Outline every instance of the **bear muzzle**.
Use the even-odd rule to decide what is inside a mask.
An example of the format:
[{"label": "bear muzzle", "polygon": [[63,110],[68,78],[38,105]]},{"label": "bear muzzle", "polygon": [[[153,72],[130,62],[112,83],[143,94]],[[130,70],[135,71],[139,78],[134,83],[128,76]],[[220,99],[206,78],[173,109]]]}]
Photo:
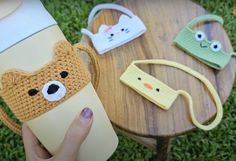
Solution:
[{"label": "bear muzzle", "polygon": [[61,82],[53,80],[54,81],[50,81],[45,84],[42,89],[42,93],[45,99],[51,102],[58,101],[62,99],[66,94],[66,89],[65,87]]}]

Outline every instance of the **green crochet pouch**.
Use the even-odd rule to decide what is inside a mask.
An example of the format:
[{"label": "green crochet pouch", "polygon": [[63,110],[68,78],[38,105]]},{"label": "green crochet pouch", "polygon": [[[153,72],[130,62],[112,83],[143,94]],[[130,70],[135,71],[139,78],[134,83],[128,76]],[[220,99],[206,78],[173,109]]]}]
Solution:
[{"label": "green crochet pouch", "polygon": [[195,25],[204,21],[216,21],[223,25],[223,19],[220,17],[216,15],[204,15],[195,18],[188,23],[180,32],[176,37],[174,41],[176,45],[185,51],[189,54],[195,57],[204,63],[211,67],[219,70],[224,68],[228,63],[231,57],[232,56],[236,56],[236,53],[232,52],[233,53],[228,53],[223,50],[222,47],[221,43],[219,41],[213,40],[209,41],[203,31],[195,31],[191,28]]}]

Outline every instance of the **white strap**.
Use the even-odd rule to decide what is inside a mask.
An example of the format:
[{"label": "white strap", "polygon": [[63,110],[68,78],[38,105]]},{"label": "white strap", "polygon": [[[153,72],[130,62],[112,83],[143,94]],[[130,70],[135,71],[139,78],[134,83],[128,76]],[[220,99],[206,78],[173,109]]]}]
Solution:
[{"label": "white strap", "polygon": [[100,4],[94,7],[90,13],[88,19],[88,24],[90,24],[90,23],[96,14],[99,10],[107,9],[111,9],[120,11],[126,14],[131,17],[135,16],[134,15],[133,12],[132,12],[128,9],[120,5],[108,3],[104,4]]}]

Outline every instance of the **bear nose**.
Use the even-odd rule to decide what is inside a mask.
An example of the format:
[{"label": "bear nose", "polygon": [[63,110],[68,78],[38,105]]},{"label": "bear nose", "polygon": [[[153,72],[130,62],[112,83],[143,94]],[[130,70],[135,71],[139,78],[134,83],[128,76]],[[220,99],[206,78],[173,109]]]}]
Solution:
[{"label": "bear nose", "polygon": [[51,84],[48,88],[47,93],[49,94],[53,94],[57,92],[59,88],[59,86],[55,84]]}]

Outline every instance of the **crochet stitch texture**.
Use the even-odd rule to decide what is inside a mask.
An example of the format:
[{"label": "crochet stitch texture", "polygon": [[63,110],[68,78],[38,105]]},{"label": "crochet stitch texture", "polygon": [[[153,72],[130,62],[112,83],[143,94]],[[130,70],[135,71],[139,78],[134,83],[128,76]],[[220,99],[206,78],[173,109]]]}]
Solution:
[{"label": "crochet stitch texture", "polygon": [[[5,73],[2,77],[1,83],[3,88],[0,92],[0,94],[7,103],[12,111],[20,121],[24,122],[32,119],[43,114],[48,111],[54,108],[78,92],[84,87],[91,81],[91,77],[85,65],[77,53],[76,48],[72,46],[69,42],[65,41],[60,41],[55,45],[54,54],[53,60],[38,70],[33,73],[28,73],[23,71],[17,70],[12,70]],[[50,102],[45,99],[42,92],[43,85],[52,80],[59,81],[64,85],[66,89],[66,93],[64,97],[58,101]],[[68,74],[66,77],[61,75],[62,72],[67,72]],[[32,91],[39,91],[34,95],[32,95]],[[28,93],[31,89],[31,95]]]}]

